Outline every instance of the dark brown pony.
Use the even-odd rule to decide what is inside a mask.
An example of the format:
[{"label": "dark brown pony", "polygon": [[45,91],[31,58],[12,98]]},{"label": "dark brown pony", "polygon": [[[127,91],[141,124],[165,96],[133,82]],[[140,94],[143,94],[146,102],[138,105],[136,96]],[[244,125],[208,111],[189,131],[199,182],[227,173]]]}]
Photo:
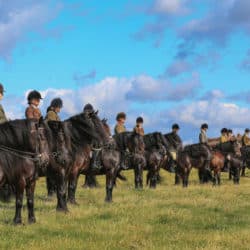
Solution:
[{"label": "dark brown pony", "polygon": [[198,169],[200,180],[201,183],[205,183],[203,179],[206,175],[207,168],[209,168],[209,163],[207,160],[208,158],[211,154],[211,152],[207,146],[203,144],[193,144],[195,145],[191,145],[185,146],[183,150],[178,151],[177,158],[177,166],[176,171],[175,184],[179,184],[180,183],[180,179],[182,179],[183,187],[187,187],[189,182],[189,176],[192,168],[194,167]]},{"label": "dark brown pony", "polygon": [[96,169],[94,170],[90,168],[82,173],[86,175],[94,180],[95,175],[101,175],[105,174],[106,176],[106,196],[105,201],[108,202],[112,202],[112,197],[113,189],[116,177],[119,169],[120,159],[120,153],[117,149],[116,143],[115,142],[111,135],[111,131],[106,119],[103,119],[102,122],[105,130],[109,137],[109,142],[104,146],[98,149],[99,148],[92,148],[92,151],[96,151],[93,153],[96,153],[99,161],[100,167],[100,169]]},{"label": "dark brown pony", "polygon": [[241,148],[241,152],[243,163],[241,175],[243,177],[247,176],[245,174],[246,168],[250,168],[250,146],[244,146]]},{"label": "dark brown pony", "polygon": [[24,190],[26,190],[28,213],[28,219],[29,223],[35,223],[34,206],[34,194],[37,175],[37,170],[42,167],[46,167],[49,161],[49,150],[44,127],[38,122],[30,120],[14,120],[16,121],[7,122],[1,125],[0,126],[0,187],[6,184],[12,187],[15,192],[16,200],[16,211],[13,223],[18,224],[22,223],[21,212],[23,204],[23,198]]},{"label": "dark brown pony", "polygon": [[240,173],[244,165],[244,163],[241,157],[237,157],[232,155],[230,155],[228,159],[229,163],[229,178],[230,180],[233,179],[234,184],[239,184],[240,182]]},{"label": "dark brown pony", "polygon": [[163,135],[159,132],[154,132],[156,133],[151,133],[144,136],[145,150],[145,155],[147,163],[146,169],[148,170],[147,177],[147,184],[149,184],[151,189],[152,188],[156,188],[157,180],[157,178],[159,175],[160,168],[164,160],[166,159],[167,155],[167,148],[168,146],[166,141]]},{"label": "dark brown pony", "polygon": [[220,185],[221,183],[221,173],[223,168],[225,164],[225,156],[221,153],[218,151],[216,151],[212,153],[212,158],[210,166],[211,170],[213,173],[213,181],[214,185]]},{"label": "dark brown pony", "polygon": [[220,175],[224,168],[225,164],[227,164],[229,169],[229,177],[233,176],[233,180],[235,184],[239,184],[240,178],[240,171],[242,167],[241,152],[241,142],[240,144],[236,137],[232,138],[229,142],[224,143],[220,143],[214,146],[213,157],[211,163],[211,168],[214,172],[214,176],[213,178],[214,184],[216,184],[220,185]]},{"label": "dark brown pony", "polygon": [[62,211],[67,211],[67,198],[66,191],[68,186],[68,201],[72,203],[76,203],[75,199],[74,199],[77,186],[78,178],[81,172],[85,170],[89,167],[89,157],[91,153],[91,145],[97,143],[101,146],[105,145],[108,141],[108,137],[101,121],[98,116],[98,112],[92,112],[90,113],[82,113],[78,115],[72,117],[64,122],[64,130],[69,144],[70,144],[72,159],[71,164],[60,169],[59,173],[57,173],[56,184],[58,191],[58,203],[57,210]]},{"label": "dark brown pony", "polygon": [[[73,204],[76,204],[75,193],[76,193],[77,185],[80,174],[90,174],[91,170],[90,169],[90,162],[91,158],[92,150],[99,150],[101,151],[108,147],[109,143],[109,136],[106,130],[105,130],[103,122],[99,119],[97,111],[91,114],[83,114],[86,115],[90,115],[89,120],[92,125],[93,130],[94,129],[97,136],[93,140],[89,141],[84,145],[76,148],[74,158],[73,164],[71,170],[69,174],[68,189],[68,201]],[[107,182],[109,184],[109,178],[112,178],[112,173],[113,169],[112,166],[105,166],[108,168],[103,169],[104,172],[100,174],[106,174]],[[91,146],[93,145],[98,145],[98,148]],[[99,173],[98,172],[93,174]]]},{"label": "dark brown pony", "polygon": [[[145,151],[145,145],[144,141],[143,136],[140,135],[134,132],[124,132],[113,136],[115,142],[117,146],[117,150],[119,151],[121,156],[120,159],[119,169],[117,175],[118,176],[119,175],[120,176],[121,171],[133,169],[134,171],[134,178],[135,188],[143,188],[143,171],[146,166]],[[127,167],[124,169],[123,165]]]},{"label": "dark brown pony", "polygon": [[[58,200],[57,209],[61,211],[61,207],[65,206],[65,199],[63,191],[65,184],[60,179],[62,175],[66,172],[68,167],[72,164],[72,157],[71,146],[68,139],[65,134],[64,123],[59,121],[50,121],[46,123],[48,125],[47,128],[52,138],[52,142],[49,144],[50,148],[50,161],[45,173],[40,173],[40,176],[46,176],[48,195],[50,198],[56,191],[57,195],[57,202]],[[57,182],[60,185],[56,185]]]}]

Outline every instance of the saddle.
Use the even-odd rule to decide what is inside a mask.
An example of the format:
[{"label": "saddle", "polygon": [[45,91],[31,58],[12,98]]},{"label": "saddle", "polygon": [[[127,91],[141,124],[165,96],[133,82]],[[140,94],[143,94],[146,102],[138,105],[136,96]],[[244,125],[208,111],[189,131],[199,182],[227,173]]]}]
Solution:
[{"label": "saddle", "polygon": [[207,156],[207,151],[209,150],[207,146],[203,144],[199,144],[201,143],[197,144],[189,145],[185,147],[184,148],[184,152],[186,152],[193,158],[198,158],[202,156]]},{"label": "saddle", "polygon": [[214,148],[216,150],[222,151],[221,152],[221,153],[226,154],[230,153],[234,153],[233,142],[229,141],[230,142],[221,143],[217,144]]}]

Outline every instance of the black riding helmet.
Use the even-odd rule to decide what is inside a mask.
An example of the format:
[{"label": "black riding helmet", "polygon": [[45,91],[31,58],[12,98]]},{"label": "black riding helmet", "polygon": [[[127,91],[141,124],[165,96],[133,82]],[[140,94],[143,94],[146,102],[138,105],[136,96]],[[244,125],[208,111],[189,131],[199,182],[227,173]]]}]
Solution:
[{"label": "black riding helmet", "polygon": [[126,114],[123,112],[121,112],[117,114],[116,119],[118,121],[121,119],[126,119]]},{"label": "black riding helmet", "polygon": [[88,113],[93,112],[94,112],[94,110],[93,106],[89,103],[85,105],[83,109],[83,112],[90,112]]},{"label": "black riding helmet", "polygon": [[245,131],[245,133],[249,133],[250,131],[250,129],[246,128]]},{"label": "black riding helmet", "polygon": [[52,100],[50,106],[50,107],[57,108],[62,108],[63,106],[63,102],[61,98],[56,98]]},{"label": "black riding helmet", "polygon": [[227,128],[223,128],[221,131],[221,133],[228,133],[228,132]]},{"label": "black riding helmet", "polygon": [[41,95],[38,91],[34,90],[32,91],[28,94],[28,96],[27,98],[29,105],[31,101],[33,99],[40,99],[38,100],[43,99]]},{"label": "black riding helmet", "polygon": [[173,124],[172,126],[172,130],[179,130],[180,128],[178,124]]},{"label": "black riding helmet", "polygon": [[138,117],[136,120],[136,123],[143,123],[144,121],[142,117]]},{"label": "black riding helmet", "polygon": [[201,129],[208,129],[208,125],[209,124],[205,123],[201,125]]}]

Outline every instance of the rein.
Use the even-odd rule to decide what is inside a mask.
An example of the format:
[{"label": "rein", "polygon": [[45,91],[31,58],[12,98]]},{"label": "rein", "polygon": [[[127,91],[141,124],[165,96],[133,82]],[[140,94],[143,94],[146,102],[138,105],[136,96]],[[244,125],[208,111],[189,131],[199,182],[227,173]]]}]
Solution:
[{"label": "rein", "polygon": [[20,158],[26,159],[36,162],[36,161],[40,161],[40,160],[42,156],[41,154],[40,154],[29,152],[18,150],[8,147],[2,145],[1,147],[0,145],[0,151],[2,151],[8,153],[9,153]]},{"label": "rein", "polygon": [[[42,155],[43,154],[29,152],[25,151],[23,151],[15,149],[8,147],[2,145],[1,147],[0,145],[0,151],[4,152],[9,153],[20,158],[26,159],[34,161],[39,161],[41,159]],[[55,158],[61,153],[59,152],[53,152],[50,154],[48,154],[54,158]]]}]

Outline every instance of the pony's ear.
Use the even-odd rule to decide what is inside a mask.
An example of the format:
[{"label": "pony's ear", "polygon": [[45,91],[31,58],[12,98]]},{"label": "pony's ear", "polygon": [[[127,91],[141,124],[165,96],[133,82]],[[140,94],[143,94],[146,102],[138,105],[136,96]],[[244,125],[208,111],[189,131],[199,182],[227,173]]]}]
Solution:
[{"label": "pony's ear", "polygon": [[98,110],[93,113],[96,115],[98,115],[99,111],[100,110]]}]

